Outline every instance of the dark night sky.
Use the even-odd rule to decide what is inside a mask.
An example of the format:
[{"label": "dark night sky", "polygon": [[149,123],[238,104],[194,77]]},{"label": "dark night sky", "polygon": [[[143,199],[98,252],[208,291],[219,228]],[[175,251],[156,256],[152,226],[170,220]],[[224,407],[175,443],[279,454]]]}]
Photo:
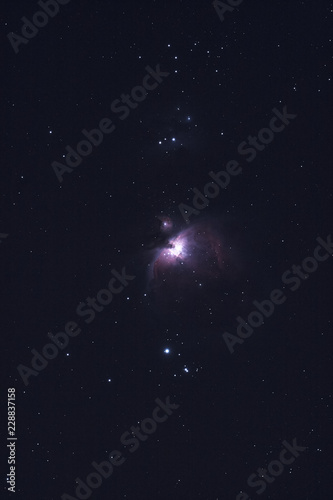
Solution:
[{"label": "dark night sky", "polygon": [[[40,7],[37,2],[19,0],[1,5],[3,51],[2,92],[2,156],[0,246],[2,270],[3,405],[5,416],[7,388],[16,388],[15,495],[8,491],[8,432],[3,418],[3,498],[46,500],[61,499],[234,500],[261,499],[326,500],[332,499],[332,261],[333,247],[317,248],[332,232],[331,134],[332,2],[320,0],[241,1],[221,19],[211,2],[105,2],[63,2],[57,14],[25,43],[19,43],[16,54],[7,34],[22,35],[23,16],[31,20]],[[66,146],[73,148],[107,117],[116,128],[97,145],[59,182],[52,163],[65,163]],[[194,189],[203,193],[212,172],[225,171],[232,160],[239,170],[213,199],[199,194],[202,206],[185,221],[179,206],[194,207]],[[240,317],[250,324],[255,301],[270,300],[278,288],[281,302],[259,327],[247,327],[248,338],[235,337]],[[48,334],[62,332],[70,321],[82,330],[58,351]],[[294,442],[307,448],[276,473],[285,441]],[[156,88],[129,98],[126,115],[109,106],[144,82]],[[110,477],[91,476],[94,462],[111,461],[113,449],[121,453]],[[41,354],[50,341],[55,357],[39,372],[32,368],[33,348]],[[174,404],[164,421],[152,420],[158,401],[168,401]],[[290,117],[283,130],[272,132],[272,118],[285,110]],[[123,444],[125,433],[138,424],[143,426],[131,443]],[[147,73],[146,67],[163,72],[160,83]],[[112,303],[102,306],[91,299],[112,297]],[[88,485],[75,493],[77,477]],[[250,136],[266,139],[249,147]],[[22,366],[31,371],[23,383]],[[90,296],[92,305],[77,310]],[[228,349],[226,331],[234,337]],[[273,123],[282,128],[281,118]],[[244,151],[253,146],[253,155]]]}]

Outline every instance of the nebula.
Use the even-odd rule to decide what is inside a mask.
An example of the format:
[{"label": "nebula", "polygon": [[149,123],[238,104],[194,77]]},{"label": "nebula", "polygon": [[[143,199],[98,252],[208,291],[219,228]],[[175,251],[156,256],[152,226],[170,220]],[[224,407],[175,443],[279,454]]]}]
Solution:
[{"label": "nebula", "polygon": [[[163,325],[169,325],[170,331],[181,330],[183,339],[185,330],[187,335],[191,335],[192,330],[200,332],[200,328],[204,328],[204,332],[216,332],[222,324],[228,326],[237,312],[242,309],[245,286],[243,253],[240,249],[244,246],[240,242],[241,234],[234,220],[224,215],[216,214],[191,223],[181,230],[172,229],[164,238],[159,245],[149,251],[150,262],[147,267],[148,273],[148,286],[147,290],[150,306],[155,307],[151,311],[156,321],[164,321]],[[160,234],[164,231],[160,227]]]},{"label": "nebula", "polygon": [[173,227],[173,223],[170,217],[164,216],[160,216],[156,217],[161,221],[161,226],[160,228],[161,232],[165,233],[169,233],[172,229]]},{"label": "nebula", "polygon": [[158,250],[154,257],[153,270],[153,287],[163,287],[165,292],[173,289],[181,293],[191,291],[191,286],[193,286],[192,291],[197,288],[212,283],[228,273],[229,266],[228,261],[229,259],[227,250],[224,246],[220,234],[213,227],[203,223],[197,223],[192,226],[180,232],[165,242],[164,247]]}]

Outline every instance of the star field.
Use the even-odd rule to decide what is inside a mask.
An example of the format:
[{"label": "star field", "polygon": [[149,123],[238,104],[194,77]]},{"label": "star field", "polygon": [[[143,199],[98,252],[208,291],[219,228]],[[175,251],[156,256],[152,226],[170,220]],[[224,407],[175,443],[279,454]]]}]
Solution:
[{"label": "star field", "polygon": [[[330,431],[332,412],[332,352],[331,283],[332,261],[329,243],[332,211],[330,112],[333,7],[331,2],[271,2],[254,5],[244,1],[225,12],[223,23],[211,2],[122,4],[59,2],[59,12],[15,53],[7,34],[21,34],[23,16],[30,19],[42,6],[20,0],[2,9],[4,51],[3,92],[3,140],[0,233],[3,299],[3,363],[7,386],[16,389],[16,498],[76,499],[77,477],[86,483],[95,463],[112,459],[113,473],[89,494],[89,499],[252,499],[264,483],[266,499],[324,500],[332,497]],[[285,441],[294,442],[306,449],[288,463],[276,477],[270,462],[278,460]],[[57,354],[44,362],[31,360],[50,342]],[[296,118],[271,120],[285,108]],[[254,307],[255,300],[267,311],[276,296],[271,316]],[[233,354],[225,339],[226,332],[233,337]],[[262,325],[250,327],[252,311],[254,323],[262,314]],[[25,383],[18,365],[30,370]],[[256,474],[257,487],[249,486],[249,475]],[[62,174],[56,173],[54,162],[62,165]],[[279,304],[276,290],[287,298]],[[117,451],[123,453],[124,463],[120,465]],[[78,332],[65,326],[74,321]],[[49,339],[60,332],[58,343]],[[4,480],[4,498],[9,494]],[[300,283],[294,293],[290,285]]]}]

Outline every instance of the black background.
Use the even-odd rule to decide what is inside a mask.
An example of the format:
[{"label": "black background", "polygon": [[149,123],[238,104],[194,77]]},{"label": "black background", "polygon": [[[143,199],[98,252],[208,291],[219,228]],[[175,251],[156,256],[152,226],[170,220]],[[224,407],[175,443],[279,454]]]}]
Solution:
[{"label": "black background", "polygon": [[[2,77],[2,118],[1,233],[9,235],[0,240],[2,291],[3,412],[5,416],[7,386],[16,388],[16,499],[60,499],[65,492],[75,497],[75,479],[92,473],[91,461],[105,461],[125,431],[153,413],[156,398],[169,398],[180,407],[164,422],[90,497],[101,499],[235,499],[243,489],[252,500],[259,496],[247,484],[247,476],[278,458],[284,439],[308,447],[266,490],[259,498],[324,500],[332,498],[332,354],[331,285],[332,259],[327,260],[293,293],[284,284],[287,301],[231,355],[222,337],[224,331],[235,333],[237,315],[247,316],[253,310],[252,301],[267,299],[274,288],[282,288],[281,274],[313,254],[318,236],[326,240],[331,231],[331,35],[332,3],[324,1],[244,1],[221,21],[211,2],[72,2],[60,7],[59,13],[15,54],[6,34],[12,31],[20,35],[23,15],[30,19],[39,8],[36,2],[20,0],[1,4],[3,52]],[[159,250],[158,215],[171,217],[176,235],[187,228],[177,205],[192,202],[192,188],[204,189],[210,170],[221,171],[230,159],[238,159],[243,171],[198,215],[191,216],[190,227],[212,227],[227,250],[233,267],[220,271],[218,284],[206,276],[200,291],[185,283],[179,292],[175,276],[156,294],[152,292],[149,275]],[[94,129],[103,117],[112,117],[117,129],[59,184],[51,162],[61,161],[67,145],[75,147],[82,138],[81,129]],[[67,322],[78,320],[83,331],[25,387],[16,367],[20,364],[30,366],[32,348],[40,352],[47,341],[47,333],[61,331]],[[89,326],[74,313],[78,304],[107,286],[113,269],[123,268],[136,277]],[[109,111],[111,102],[141,83],[148,64],[154,69],[158,63],[169,76],[123,121]],[[236,152],[239,144],[269,124],[274,108],[283,109],[298,116],[250,164]],[[9,466],[4,462],[3,489],[7,499],[6,474]],[[6,449],[6,420],[4,416],[2,446]]]}]

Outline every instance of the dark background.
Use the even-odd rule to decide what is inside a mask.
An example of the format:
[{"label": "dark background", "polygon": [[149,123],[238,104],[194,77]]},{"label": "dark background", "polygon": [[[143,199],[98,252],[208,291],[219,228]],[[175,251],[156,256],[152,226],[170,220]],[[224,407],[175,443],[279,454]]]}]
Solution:
[{"label": "dark background", "polygon": [[[100,499],[197,499],[210,500],[234,499],[242,489],[253,499],[259,496],[246,483],[249,475],[278,457],[284,440],[308,447],[259,498],[325,500],[332,498],[332,353],[331,286],[332,258],[320,264],[318,270],[293,293],[286,289],[287,301],[231,355],[222,337],[224,331],[235,333],[237,315],[248,316],[253,300],[266,300],[274,288],[282,288],[281,274],[313,253],[318,235],[325,240],[331,231],[331,175],[332,143],[331,70],[332,2],[322,1],[244,1],[221,21],[211,2],[106,2],[70,2],[15,55],[6,35],[11,31],[20,34],[23,15],[30,19],[39,8],[37,2],[19,0],[1,4],[2,36],[2,159],[0,232],[9,236],[0,240],[2,288],[3,448],[6,452],[6,387],[16,387],[17,462],[15,499],[60,499],[64,491],[74,497],[76,477],[84,479],[93,470],[90,462],[106,460],[126,430],[152,414],[156,398],[167,398],[181,406],[164,422],[90,497]],[[158,215],[171,217],[175,235],[187,228],[177,205],[192,202],[192,187],[203,188],[212,169],[216,172],[237,157],[244,170],[198,215],[191,218],[190,226],[213,227],[234,266],[219,270],[219,280],[205,276],[202,291],[170,275],[162,289],[153,291],[150,273],[160,248]],[[113,270],[123,268],[136,277],[89,326],[79,319],[82,331],[37,377],[31,376],[26,388],[16,368],[20,364],[30,366],[32,348],[40,352],[47,341],[47,332],[60,332],[68,321],[77,320],[76,305],[106,286]],[[95,128],[103,117],[112,117],[110,103],[142,82],[146,66],[157,67],[171,74],[123,121],[113,114],[116,130],[59,184],[50,163],[63,160],[66,144],[75,147],[82,138],[81,130]],[[285,107],[297,116],[251,164],[237,154],[238,144],[268,125],[274,108]],[[9,466],[4,462],[2,478],[5,498],[9,497],[5,479]]]}]

